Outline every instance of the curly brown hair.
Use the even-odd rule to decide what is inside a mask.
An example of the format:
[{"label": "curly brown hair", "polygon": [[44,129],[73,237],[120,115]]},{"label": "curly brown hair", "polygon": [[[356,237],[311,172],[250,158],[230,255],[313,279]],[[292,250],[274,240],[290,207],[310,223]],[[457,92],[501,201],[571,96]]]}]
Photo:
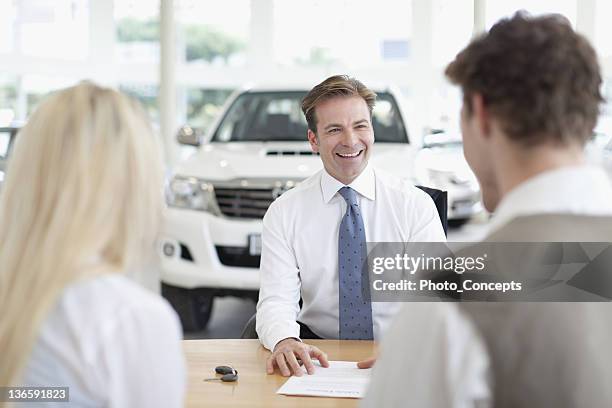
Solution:
[{"label": "curly brown hair", "polygon": [[574,31],[566,18],[559,15],[547,15],[533,18],[524,12],[518,12],[512,18],[500,20],[488,32],[476,38],[446,67],[445,74],[450,80],[461,87],[467,112],[471,114],[471,96],[475,93],[482,95],[485,106],[500,123],[503,131],[513,140],[525,146],[531,146],[550,141],[562,144],[578,142],[584,144],[591,135],[596,124],[602,98],[600,88],[602,81],[596,53],[586,38]]},{"label": "curly brown hair", "polygon": [[359,96],[363,98],[367,105],[371,116],[376,100],[376,94],[357,79],[344,75],[334,75],[324,80],[324,81],[312,88],[302,101],[302,110],[305,116],[309,129],[316,134],[316,120],[315,111],[316,105],[325,100],[335,97]]}]

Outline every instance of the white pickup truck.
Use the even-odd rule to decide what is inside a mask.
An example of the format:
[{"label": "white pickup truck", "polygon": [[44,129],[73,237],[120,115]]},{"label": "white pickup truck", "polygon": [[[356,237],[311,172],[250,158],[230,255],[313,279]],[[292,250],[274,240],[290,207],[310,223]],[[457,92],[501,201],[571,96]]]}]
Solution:
[{"label": "white pickup truck", "polygon": [[[230,98],[218,120],[205,138],[187,126],[179,131],[178,142],[198,146],[198,151],[175,167],[167,184],[166,193],[168,206],[160,248],[162,260],[162,292],[177,310],[186,331],[204,329],[210,317],[214,297],[228,295],[256,298],[259,285],[259,267],[261,244],[262,219],[272,200],[322,168],[321,159],[312,152],[306,138],[307,125],[300,108],[307,89],[250,88],[238,91]],[[406,116],[399,97],[392,89],[377,90],[378,99],[373,114],[375,142],[371,160],[373,165],[419,184],[448,191],[448,216],[451,223],[463,222],[480,210],[479,188],[459,150],[434,146],[430,149],[422,149],[409,138]],[[419,169],[413,168],[416,162],[421,163]]]}]

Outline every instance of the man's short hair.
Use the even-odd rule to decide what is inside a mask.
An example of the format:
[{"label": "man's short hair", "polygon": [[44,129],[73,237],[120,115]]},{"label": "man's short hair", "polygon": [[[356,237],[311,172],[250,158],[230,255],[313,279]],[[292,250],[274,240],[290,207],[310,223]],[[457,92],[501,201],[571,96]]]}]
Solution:
[{"label": "man's short hair", "polygon": [[474,93],[481,94],[486,107],[499,122],[504,132],[513,140],[525,146],[531,146],[546,142],[565,144],[572,142],[583,144],[589,139],[596,124],[600,106],[603,101],[600,91],[602,81],[596,53],[586,38],[574,31],[566,18],[560,15],[533,17],[524,12],[518,12],[512,18],[500,20],[486,33],[473,40],[447,67],[445,73],[450,80],[462,88],[465,106],[468,113],[472,113],[471,98]]},{"label": "man's short hair", "polygon": [[315,109],[318,104],[326,100],[336,97],[344,97],[359,96],[363,98],[366,103],[371,116],[376,100],[376,94],[357,79],[344,75],[336,75],[328,78],[316,86],[306,95],[302,101],[302,110],[305,116],[309,129],[316,134],[317,121],[315,113]]}]

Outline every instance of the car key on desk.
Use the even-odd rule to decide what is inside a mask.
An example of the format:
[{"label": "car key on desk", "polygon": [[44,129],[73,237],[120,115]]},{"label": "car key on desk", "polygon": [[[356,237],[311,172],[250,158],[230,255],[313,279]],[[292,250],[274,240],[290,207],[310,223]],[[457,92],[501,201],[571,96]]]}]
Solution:
[{"label": "car key on desk", "polygon": [[237,381],[238,377],[238,371],[233,368],[229,366],[218,366],[215,368],[215,372],[222,375],[221,377],[204,379],[204,381],[208,382],[212,381],[233,382]]}]

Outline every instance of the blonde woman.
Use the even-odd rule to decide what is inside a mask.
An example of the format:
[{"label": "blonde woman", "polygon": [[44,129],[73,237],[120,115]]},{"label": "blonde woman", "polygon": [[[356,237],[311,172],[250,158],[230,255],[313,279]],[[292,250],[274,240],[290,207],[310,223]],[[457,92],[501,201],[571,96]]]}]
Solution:
[{"label": "blonde woman", "polygon": [[185,378],[180,325],[176,315],[163,299],[141,288],[128,278],[152,259],[162,202],[162,169],[159,150],[147,120],[135,102],[115,91],[86,82],[51,95],[35,112],[18,135],[0,199],[0,386],[68,386],[71,406],[140,407],[177,407],[183,404]]}]

